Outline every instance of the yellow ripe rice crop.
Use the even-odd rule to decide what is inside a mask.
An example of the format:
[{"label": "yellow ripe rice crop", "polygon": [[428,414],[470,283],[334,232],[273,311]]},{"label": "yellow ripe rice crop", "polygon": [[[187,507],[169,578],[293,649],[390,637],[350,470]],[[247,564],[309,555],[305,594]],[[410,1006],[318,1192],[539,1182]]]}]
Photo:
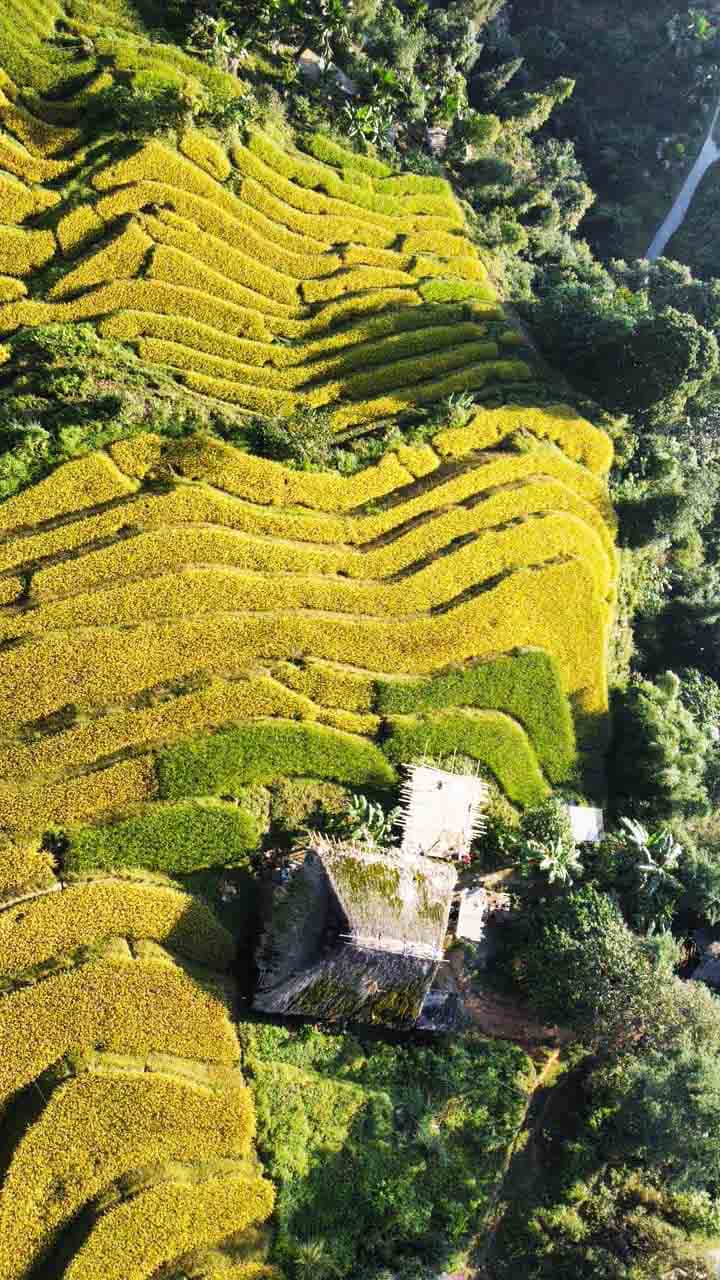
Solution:
[{"label": "yellow ripe rice crop", "polygon": [[[279,269],[278,249],[297,256],[307,255],[307,267],[309,274],[324,274],[327,259],[323,255],[329,254],[331,246],[284,228],[259,212],[245,206],[241,217],[233,216],[210,199],[182,190],[162,181],[143,180],[111,191],[100,199],[95,206],[97,215],[107,222],[128,213],[154,206],[166,206],[177,215],[241,250],[247,250],[250,231],[267,239],[266,258],[269,264]],[[318,271],[309,270],[316,264],[323,268]]]},{"label": "yellow ripe rice crop", "polygon": [[293,391],[312,378],[312,371],[305,370],[302,366],[291,366],[279,369],[269,365],[246,364],[229,359],[222,355],[197,350],[174,341],[151,338],[141,339],[137,344],[137,351],[143,361],[165,364],[175,369],[196,371],[209,375],[227,379],[260,389]]},{"label": "yellow ripe rice crop", "polygon": [[389,452],[376,464],[349,478],[332,473],[304,473],[291,470],[279,463],[245,454],[219,440],[197,435],[169,450],[168,458],[172,466],[181,474],[189,478],[206,479],[208,483],[256,503],[270,503],[285,506],[301,505],[323,510],[343,512],[384,496],[412,481],[414,475],[407,467],[400,465],[396,452]]},{"label": "yellow ripe rice crop", "polygon": [[56,472],[30,489],[9,499],[0,508],[0,529],[7,530],[19,529],[58,516],[96,506],[134,492],[136,487],[112,462],[104,453],[94,453],[66,464]]},{"label": "yellow ripe rice crop", "polygon": [[[167,339],[182,346],[247,365],[272,365],[277,369],[299,369],[308,380],[317,372],[381,364],[409,351],[420,351],[481,338],[486,332],[486,326],[457,319],[454,308],[438,308],[439,316],[425,317],[425,308],[417,306],[412,310],[376,315],[340,332],[289,347],[256,340],[238,339],[227,333],[179,316],[153,314],[148,311],[119,311],[100,320],[99,329],[104,337],[130,340],[146,334],[150,337]],[[407,294],[403,291],[399,296],[407,302]]]},{"label": "yellow ripe rice crop", "polygon": [[129,439],[117,441],[108,447],[108,451],[113,461],[125,475],[134,480],[141,480],[160,461],[164,442],[161,436],[151,432],[147,432]]},{"label": "yellow ripe rice crop", "polygon": [[468,253],[468,242],[466,238],[460,235],[449,234],[435,229],[428,231],[419,229],[405,235],[402,244],[402,253],[415,256],[420,254],[439,255],[446,258],[465,257]]},{"label": "yellow ripe rice crop", "polygon": [[114,957],[102,958],[62,971],[0,998],[0,1027],[4,1044],[13,1046],[12,1052],[3,1054],[0,1064],[0,1108],[4,1107],[16,1091],[26,1086],[50,1065],[69,1051],[100,1043],[108,1052],[140,1055],[164,1053],[234,1065],[238,1059],[238,1044],[222,994],[199,984],[180,967],[165,960],[137,960]]},{"label": "yellow ripe rice crop", "polygon": [[463,280],[484,282],[488,281],[488,272],[478,257],[468,256],[453,256],[447,259],[424,256],[413,259],[413,264],[410,269],[412,275],[418,279],[422,279],[430,277],[457,277]]},{"label": "yellow ripe rice crop", "polygon": [[9,828],[20,833],[42,830],[50,826],[83,821],[104,813],[123,809],[132,804],[152,799],[155,792],[155,780],[151,762],[144,759],[132,759],[113,764],[99,771],[51,784],[38,781],[23,787],[10,783],[0,783],[0,795],[4,810],[4,820]]},{"label": "yellow ripe rice crop", "polygon": [[359,713],[368,713],[373,709],[374,685],[372,676],[365,672],[353,671],[344,667],[314,662],[293,663],[284,661],[273,668],[273,674],[291,688],[322,705]]},{"label": "yellow ripe rice crop", "polygon": [[63,596],[77,595],[96,589],[111,589],[124,578],[142,578],[196,564],[215,565],[271,573],[280,571],[315,574],[345,572],[349,557],[343,548],[327,547],[250,537],[239,531],[210,526],[151,530],[89,552],[79,559],[62,561],[35,572],[32,585],[32,599],[41,603]]},{"label": "yellow ripe rice crop", "polygon": [[217,299],[199,290],[168,284],[155,278],[112,282],[66,302],[48,303],[32,300],[8,304],[0,308],[0,332],[11,332],[21,327],[92,319],[119,310],[144,310],[183,316],[219,329],[227,328],[229,332],[264,340],[269,336],[262,317],[256,311],[239,307],[222,299]]},{"label": "yellow ripe rice crop", "polygon": [[187,129],[180,139],[179,146],[183,154],[202,168],[212,177],[221,182],[226,180],[230,175],[232,167],[226,153],[219,144],[198,130],[194,129]]},{"label": "yellow ripe rice crop", "polygon": [[[492,341],[463,342],[463,331],[453,341],[451,329],[438,328],[386,340],[377,345],[396,358],[386,365],[374,365],[371,357],[372,372],[354,372],[360,353],[353,351],[306,365],[288,365],[281,367],[247,365],[173,342],[151,339],[140,340],[137,350],[144,361],[166,364],[178,370],[194,371],[206,376],[261,389],[295,391],[307,385],[306,395],[311,402],[328,402],[331,397],[361,395],[369,389],[400,385],[408,378],[417,379],[429,374],[445,371],[474,359],[492,360],[498,349]],[[403,352],[416,347],[416,352],[403,358]]]},{"label": "yellow ripe rice crop", "polygon": [[140,270],[152,246],[152,241],[135,221],[131,221],[116,237],[81,262],[50,289],[47,296],[51,299],[63,299],[76,292],[97,285],[134,277]]},{"label": "yellow ripe rice crop", "polygon": [[13,603],[23,590],[23,583],[22,579],[14,577],[8,577],[0,579],[0,605],[10,604]]},{"label": "yellow ripe rice crop", "polygon": [[[310,279],[328,274],[342,266],[342,260],[336,253],[322,252],[323,246],[314,241],[309,241],[278,228],[262,216],[248,209],[242,223],[223,214],[225,221],[218,224],[217,228],[206,226],[202,219],[207,201],[194,198],[197,202],[187,216],[167,208],[159,208],[156,214],[145,214],[146,224],[155,239],[167,238],[169,243],[176,243],[170,237],[175,233],[178,237],[177,246],[183,248],[188,242],[188,237],[195,238],[196,249],[203,256],[220,252],[220,244],[235,250],[250,260],[258,270],[264,267],[274,272],[273,281],[279,285],[278,277],[284,280],[288,288],[297,280]],[[198,244],[198,227],[213,239],[208,243]],[[193,211],[200,214],[199,220],[192,217]],[[215,265],[213,258],[207,257],[211,265]]]},{"label": "yellow ripe rice crop", "polygon": [[[267,675],[250,675],[243,679],[227,681],[217,678],[198,691],[187,693],[140,710],[119,710],[28,744],[12,744],[0,748],[0,777],[11,780],[14,786],[39,772],[51,773],[66,768],[78,768],[122,750],[150,745],[159,746],[177,742],[199,730],[213,731],[228,722],[275,716],[307,720],[317,719],[323,710],[299,692],[292,691]],[[46,781],[39,800],[38,822],[42,820],[47,802],[46,795],[54,789]],[[133,801],[147,799],[149,795],[129,794],[112,808],[120,809]],[[102,772],[92,777],[104,778]],[[95,816],[91,809],[85,816]]]},{"label": "yellow ripe rice crop", "polygon": [[[342,324],[357,317],[367,317],[378,318],[377,313],[393,307],[393,315],[389,317],[391,332],[397,327],[397,307],[421,307],[422,301],[414,290],[396,288],[371,291],[371,293],[354,295],[324,305],[308,319],[268,317],[267,329],[281,338],[298,339],[308,338],[318,334],[324,334],[333,326]],[[346,345],[353,340],[345,338],[339,345]],[[298,362],[290,359],[289,364]]]},{"label": "yellow ripe rice crop", "polygon": [[552,513],[479,535],[475,540],[393,582],[385,583],[333,576],[287,573],[279,554],[275,573],[250,572],[234,568],[188,567],[179,572],[151,575],[143,581],[121,582],[110,588],[53,602],[5,621],[0,635],[6,638],[78,627],[128,626],[138,618],[161,620],[244,610],[304,609],[389,617],[437,609],[475,586],[502,573],[565,556],[581,559],[591,573],[601,599],[609,595],[614,577],[614,562],[607,556],[597,535],[583,521],[561,513]]},{"label": "yellow ripe rice crop", "polygon": [[[251,384],[217,378],[201,373],[191,371],[182,373],[182,380],[194,390],[220,400],[238,405],[245,409],[263,414],[289,417],[300,402],[294,393],[263,389]],[[322,399],[321,403],[328,402]]]},{"label": "yellow ripe rice crop", "polygon": [[290,180],[276,169],[270,167],[256,151],[241,145],[232,147],[233,162],[246,178],[254,181],[289,209],[312,217],[327,218],[349,218],[353,220],[359,217],[368,223],[387,228],[393,228],[393,219],[367,206],[359,208],[346,200],[339,200],[312,189],[305,185],[299,185]]},{"label": "yellow ripe rice crop", "polygon": [[572,459],[581,463],[597,474],[604,475],[611,467],[613,455],[612,442],[605,432],[593,426],[570,407],[562,405],[549,406],[541,409],[511,405],[497,410],[480,410],[468,426],[443,430],[435,438],[435,446],[442,455],[450,457],[461,456],[473,449],[488,447],[499,442],[512,433],[526,431],[554,442]]},{"label": "yellow ripe rice crop", "polygon": [[321,302],[343,297],[350,293],[362,292],[375,289],[389,289],[406,287],[413,288],[415,284],[414,277],[406,272],[382,267],[358,266],[351,269],[319,280],[305,281],[302,287],[302,293],[306,303]]},{"label": "yellow ripe rice crop", "polygon": [[346,266],[371,266],[412,273],[415,260],[413,255],[400,253],[394,250],[377,248],[359,245],[348,245],[342,249],[342,263]]},{"label": "yellow ripe rice crop", "polygon": [[392,171],[389,165],[372,156],[362,155],[344,148],[333,140],[321,134],[314,134],[308,142],[308,148],[314,156],[328,163],[350,171],[355,179],[355,171],[361,174],[366,174],[372,177],[383,178],[389,177]]},{"label": "yellow ripe rice crop", "polygon": [[3,226],[0,229],[0,272],[10,275],[23,277],[29,275],[35,270],[47,264],[55,254],[57,247],[53,233],[48,230],[28,230],[15,227]]},{"label": "yellow ripe rice crop", "polygon": [[150,140],[130,155],[101,169],[93,178],[93,186],[99,191],[106,191],[140,181],[159,181],[213,201],[236,217],[241,216],[242,207],[238,199],[192,162],[157,140]]},{"label": "yellow ripe rice crop", "polygon": [[61,218],[56,229],[57,238],[62,252],[65,256],[70,256],[93,241],[99,239],[104,232],[105,224],[91,205],[84,203],[72,209]]},{"label": "yellow ripe rice crop", "polygon": [[327,356],[334,352],[344,352],[360,366],[367,354],[369,363],[378,363],[379,343],[390,339],[405,340],[412,334],[437,328],[445,330],[453,326],[463,340],[470,334],[470,324],[474,338],[486,334],[486,326],[464,319],[463,308],[456,306],[440,306],[429,308],[421,304],[405,290],[390,291],[390,298],[403,305],[404,309],[383,313],[381,305],[388,292],[375,293],[371,299],[353,298],[345,304],[332,303],[321,309],[326,320],[334,322],[363,311],[371,313],[348,329],[326,333],[321,337],[289,346],[277,345],[270,349],[269,361],[279,367],[300,364]]},{"label": "yellow ripe rice crop", "polygon": [[54,885],[55,879],[52,870],[52,859],[49,853],[40,848],[39,842],[17,843],[4,834],[0,834],[0,902],[46,889]]},{"label": "yellow ripe rice crop", "polygon": [[78,146],[82,136],[78,130],[59,127],[48,123],[33,115],[19,103],[11,101],[0,88],[0,123],[33,153],[43,158]]},{"label": "yellow ripe rice crop", "polygon": [[[261,160],[263,164],[286,180],[341,201],[391,217],[402,217],[419,213],[441,214],[462,226],[462,214],[448,183],[422,187],[387,184],[380,190],[370,182],[359,182],[356,177],[341,176],[332,166],[311,159],[299,153],[292,153],[278,146],[263,132],[251,130],[247,148],[241,147],[236,148],[238,166],[242,169],[245,161],[246,172],[254,172],[261,182],[266,171],[252,168],[252,160],[248,158],[248,151]],[[322,211],[323,205],[308,205],[309,210]],[[278,189],[276,193],[282,195],[284,189]]]},{"label": "yellow ripe rice crop", "polygon": [[[401,197],[376,195],[362,188],[355,192],[349,183],[344,182],[331,173],[326,177],[320,172],[310,175],[311,163],[300,158],[296,160],[285,152],[281,152],[268,140],[259,141],[261,135],[255,133],[248,148],[237,144],[232,150],[233,161],[243,174],[258,183],[285,205],[308,215],[329,218],[361,218],[364,222],[387,228],[394,228],[399,234],[422,226],[426,219],[423,214],[442,221],[444,227],[462,227],[464,222],[459,206],[451,199],[434,195]],[[291,177],[312,178],[302,183],[292,181]],[[312,189],[322,185],[323,191]]]},{"label": "yellow ripe rice crop", "polygon": [[[71,167],[73,162],[69,160],[61,160],[41,159],[34,156],[21,145],[13,141],[10,137],[0,136],[0,168],[31,184],[40,184],[62,175]],[[74,158],[79,162],[80,156]]]},{"label": "yellow ripe rice crop", "polygon": [[138,1194],[101,1214],[89,1235],[65,1270],[64,1280],[150,1280],[160,1266],[192,1247],[214,1244],[256,1222],[265,1220],[272,1212],[274,1197],[272,1185],[249,1171],[226,1173],[198,1182],[169,1182],[141,1190]]},{"label": "yellow ripe rice crop", "polygon": [[[13,277],[5,276],[0,276],[0,303],[17,300],[27,295],[27,288],[23,282]],[[0,356],[0,363],[4,362]]]},{"label": "yellow ripe rice crop", "polygon": [[255,661],[283,659],[298,650],[316,658],[394,674],[428,674],[450,663],[524,646],[544,648],[558,660],[565,691],[576,692],[589,711],[602,712],[607,706],[604,660],[609,611],[598,597],[589,570],[578,560],[517,571],[497,585],[437,616],[385,620],[278,610],[255,614],[244,612],[162,622],[141,622],[129,629],[97,628],[79,645],[77,632],[42,635],[0,654],[0,715],[8,722],[29,719],[67,705],[81,688],[85,704],[105,705],[124,700],[161,682],[175,680],[199,668],[212,674],[240,673]]},{"label": "yellow ripe rice crop", "polygon": [[297,283],[285,274],[259,262],[217,237],[207,234],[199,236],[196,228],[178,218],[171,222],[148,215],[144,221],[149,232],[155,240],[194,257],[207,267],[222,274],[233,281],[286,306],[297,308],[301,305]]},{"label": "yellow ripe rice crop", "polygon": [[293,207],[276,196],[266,187],[250,177],[243,181],[241,191],[242,201],[270,220],[302,236],[317,238],[322,235],[327,238],[328,247],[349,242],[355,242],[379,248],[390,248],[398,237],[398,226],[378,224],[363,218],[364,211],[350,215],[307,213]]},{"label": "yellow ripe rice crop", "polygon": [[273,349],[270,344],[238,338],[214,328],[186,318],[139,311],[120,311],[99,321],[98,329],[102,336],[127,341],[147,335],[154,338],[168,340],[194,350],[241,363],[262,366],[270,360]]},{"label": "yellow ripe rice crop", "polygon": [[[337,408],[332,415],[332,423],[335,430],[339,431],[368,423],[387,416],[394,416],[407,410],[409,406],[437,401],[459,392],[479,389],[494,378],[515,383],[528,379],[532,374],[528,366],[519,361],[513,362],[486,361],[478,364],[472,364],[439,378],[425,381],[397,389],[387,395]],[[223,394],[218,394],[218,399],[226,398]]]},{"label": "yellow ripe rice crop", "polygon": [[214,298],[223,298],[238,306],[243,307],[269,315],[285,316],[296,312],[302,315],[302,309],[298,298],[296,304],[275,301],[273,297],[239,283],[216,270],[205,265],[190,254],[161,243],[153,251],[148,273],[151,278],[162,280],[168,283],[200,290]]},{"label": "yellow ripe rice crop", "polygon": [[16,178],[0,174],[0,223],[11,224],[20,224],[27,219],[52,207],[58,203],[60,198],[59,193],[36,186],[30,188]]},{"label": "yellow ripe rice crop", "polygon": [[0,973],[15,972],[41,964],[56,954],[69,954],[81,947],[114,935],[157,940],[209,968],[227,971],[233,963],[235,947],[232,938],[203,903],[172,887],[108,878],[76,883],[64,889],[0,911]]},{"label": "yellow ripe rice crop", "polygon": [[[241,1157],[248,1152],[255,1126],[249,1091],[241,1085],[216,1089],[158,1070],[148,1070],[140,1059],[135,1070],[115,1067],[109,1054],[106,1066],[100,1058],[97,1070],[86,1070],[55,1088],[38,1119],[26,1130],[13,1155],[0,1198],[0,1263],[4,1280],[21,1280],[82,1208],[128,1170],[165,1161]],[[63,1186],[62,1198],[53,1193],[57,1186]]]},{"label": "yellow ripe rice crop", "polygon": [[112,538],[128,523],[144,524],[147,529],[159,528],[169,524],[209,523],[240,530],[251,535],[277,535],[328,544],[344,540],[347,531],[344,518],[327,515],[319,518],[309,512],[266,509],[250,505],[200,486],[179,486],[166,493],[149,493],[132,496],[126,504],[117,505],[59,527],[52,527],[17,540],[0,542],[0,568],[9,569],[46,557],[69,552],[99,538]]}]

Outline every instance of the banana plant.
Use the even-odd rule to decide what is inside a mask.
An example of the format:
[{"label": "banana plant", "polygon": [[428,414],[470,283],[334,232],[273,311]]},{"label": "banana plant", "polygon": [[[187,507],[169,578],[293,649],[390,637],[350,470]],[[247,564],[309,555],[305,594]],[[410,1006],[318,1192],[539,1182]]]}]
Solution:
[{"label": "banana plant", "polygon": [[640,821],[627,817],[622,817],[619,821],[624,833],[626,848],[635,858],[634,867],[637,878],[637,895],[639,903],[639,915],[646,928],[652,928],[671,911],[670,899],[682,890],[682,884],[675,874],[683,849],[669,829],[661,827],[651,833]]}]

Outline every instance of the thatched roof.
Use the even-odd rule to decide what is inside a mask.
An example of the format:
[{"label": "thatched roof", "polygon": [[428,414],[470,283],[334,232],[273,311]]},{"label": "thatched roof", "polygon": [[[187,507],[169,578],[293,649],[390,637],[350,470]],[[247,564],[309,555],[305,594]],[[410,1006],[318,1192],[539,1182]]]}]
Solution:
[{"label": "thatched roof", "polygon": [[[266,1012],[331,1019],[346,1019],[406,1027],[416,1022],[441,958],[456,873],[452,865],[397,851],[386,851],[329,840],[318,836],[313,840],[304,864],[276,898],[258,959],[260,973],[255,1007]],[[303,909],[308,911],[307,928],[302,929]]]},{"label": "thatched roof", "polygon": [[448,921],[450,901],[456,878],[455,869],[449,864],[414,854],[382,850],[333,841],[318,836],[312,847],[322,863],[333,891],[347,919],[349,935],[355,943],[394,952],[408,952],[431,959],[440,959]]}]

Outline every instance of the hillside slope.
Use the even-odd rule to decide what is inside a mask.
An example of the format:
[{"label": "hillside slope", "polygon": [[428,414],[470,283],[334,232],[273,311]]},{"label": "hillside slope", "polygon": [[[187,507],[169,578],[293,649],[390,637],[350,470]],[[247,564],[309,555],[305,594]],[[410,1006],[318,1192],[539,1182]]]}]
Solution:
[{"label": "hillside slope", "polygon": [[[297,777],[393,795],[400,764],[423,753],[472,756],[519,809],[536,803],[563,781],[601,790],[607,719],[606,657],[617,570],[613,518],[605,484],[613,453],[606,435],[569,406],[553,404],[532,354],[509,322],[446,181],[401,173],[315,134],[296,144],[269,130],[187,126],[127,139],[117,116],[118,98],[159,82],[219,112],[244,94],[244,85],[147,36],[138,15],[120,3],[8,1],[0,18],[0,400],[32,415],[40,403],[27,341],[55,326],[91,325],[104,341],[127,345],[148,377],[174,378],[212,416],[292,418],[299,409],[324,410],[334,438],[350,441],[433,404],[437,422],[354,472],[300,470],[245,451],[216,434],[148,424],[56,468],[0,505],[0,794],[3,804],[0,862],[0,1023],[5,1019],[0,1271],[13,1280],[39,1275],[126,1280],[185,1274],[255,1280],[271,1275],[258,1242],[274,1198],[253,1157],[254,1111],[239,1071],[232,982],[237,941],[204,903],[177,887],[214,886],[225,868],[237,868],[250,898],[249,858],[269,824],[257,804],[258,788]],[[476,402],[458,417],[447,398],[464,392]]]}]

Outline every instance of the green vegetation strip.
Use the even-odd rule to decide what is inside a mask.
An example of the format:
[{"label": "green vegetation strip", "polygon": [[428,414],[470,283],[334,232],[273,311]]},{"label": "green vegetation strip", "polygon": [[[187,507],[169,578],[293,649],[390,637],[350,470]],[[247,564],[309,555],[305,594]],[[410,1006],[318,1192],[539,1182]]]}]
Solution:
[{"label": "green vegetation strip", "polygon": [[94,827],[79,827],[70,831],[64,860],[66,871],[78,872],[94,869],[114,870],[120,868],[139,867],[176,874],[182,874],[208,867],[244,863],[248,851],[257,845],[259,837],[254,819],[242,809],[234,805],[211,800],[192,803],[147,805],[139,812],[110,825]]},{"label": "green vegetation strip", "polygon": [[394,1273],[421,1274],[402,1265],[419,1261],[439,1275],[450,1250],[464,1243],[468,1232],[482,1226],[524,1111],[532,1065],[520,1049],[505,1042],[489,1042],[473,1035],[453,1037],[446,1047],[366,1044],[351,1036],[245,1024],[240,1031],[257,1111],[258,1143],[267,1173],[278,1186],[276,1256],[282,1259],[289,1247],[320,1237],[327,1242],[328,1276],[357,1277],[381,1252]]},{"label": "green vegetation strip", "polygon": [[268,783],[280,777],[314,777],[355,785],[390,786],[395,780],[395,772],[378,748],[360,737],[312,724],[277,720],[272,722],[257,721],[185,742],[162,753],[157,764],[160,793],[163,798],[172,799],[197,795],[229,794],[249,783]]},{"label": "green vegetation strip", "polygon": [[518,721],[526,730],[542,768],[551,781],[557,783],[566,779],[576,762],[575,734],[569,703],[563,691],[556,662],[550,655],[538,650],[504,656],[422,680],[378,680],[375,686],[375,709],[382,715],[416,714],[463,706],[491,709],[504,712]]},{"label": "green vegetation strip", "polygon": [[458,753],[475,759],[492,773],[509,799],[525,808],[539,803],[549,792],[530,741],[521,726],[504,714],[490,711],[476,711],[450,710],[426,717],[412,716],[391,718],[388,722],[390,734],[384,745],[387,756],[395,762],[405,762],[425,756],[441,757]]}]

